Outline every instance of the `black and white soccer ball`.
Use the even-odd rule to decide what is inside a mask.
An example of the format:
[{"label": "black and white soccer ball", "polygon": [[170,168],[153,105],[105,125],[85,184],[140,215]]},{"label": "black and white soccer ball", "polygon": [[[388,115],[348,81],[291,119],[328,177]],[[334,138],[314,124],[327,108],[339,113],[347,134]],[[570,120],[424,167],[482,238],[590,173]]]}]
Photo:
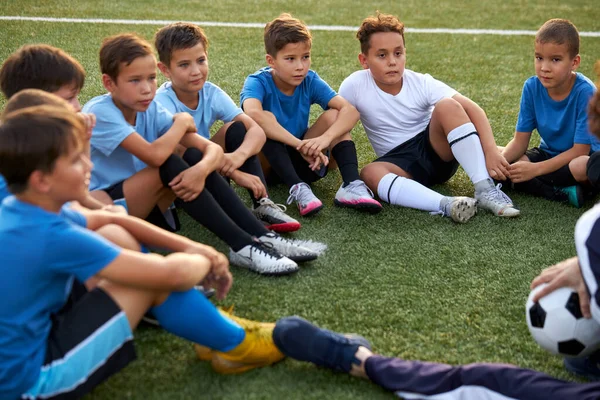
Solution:
[{"label": "black and white soccer ball", "polygon": [[570,357],[582,357],[588,355],[600,347],[600,325],[593,319],[585,319],[580,310],[579,297],[578,293],[569,288],[561,288],[554,291],[542,298],[536,303],[532,302],[533,295],[547,285],[543,284],[533,290],[530,294],[526,304],[526,317],[528,326],[532,336],[541,347],[554,354]]}]

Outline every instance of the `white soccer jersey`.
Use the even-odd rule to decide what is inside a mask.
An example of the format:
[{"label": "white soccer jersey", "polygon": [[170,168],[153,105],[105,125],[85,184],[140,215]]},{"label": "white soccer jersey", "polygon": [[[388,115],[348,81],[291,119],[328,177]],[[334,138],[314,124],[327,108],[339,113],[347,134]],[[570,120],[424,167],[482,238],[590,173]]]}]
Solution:
[{"label": "white soccer jersey", "polygon": [[439,80],[434,79],[431,75],[419,73],[406,69],[403,76],[403,85],[400,93],[394,96],[382,91],[376,84],[369,70],[356,71],[344,80],[339,88],[339,94],[357,108],[366,133],[378,157],[382,156],[397,146],[412,138],[425,129],[429,122],[435,104],[442,99],[456,95],[458,92]]}]

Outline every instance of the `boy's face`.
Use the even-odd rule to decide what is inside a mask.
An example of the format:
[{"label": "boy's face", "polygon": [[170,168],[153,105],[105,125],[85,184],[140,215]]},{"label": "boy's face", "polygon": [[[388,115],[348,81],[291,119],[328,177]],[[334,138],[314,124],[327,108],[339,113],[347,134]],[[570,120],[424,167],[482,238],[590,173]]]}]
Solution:
[{"label": "boy's face", "polygon": [[121,110],[125,114],[132,112],[143,112],[147,110],[155,96],[157,88],[156,75],[156,60],[153,54],[141,57],[138,57],[128,65],[122,62],[116,82],[108,76],[103,74],[103,82],[106,89],[110,92],[114,102]]},{"label": "boy's face", "polygon": [[378,87],[384,91],[396,94],[401,89],[403,74],[405,69],[406,57],[406,51],[402,35],[396,32],[380,32],[373,34],[370,38],[370,47],[367,54],[359,53],[359,61],[364,69],[370,69],[372,75]]},{"label": "boy's face", "polygon": [[291,90],[300,85],[308,73],[311,63],[310,55],[311,51],[311,45],[307,42],[300,42],[296,43],[289,43],[276,53],[276,58],[268,54],[266,57],[268,65],[273,69],[273,76],[278,87],[284,91],[291,89]]},{"label": "boy's face", "polygon": [[52,172],[43,174],[43,180],[47,189],[47,193],[57,205],[61,205],[69,201],[81,201],[85,199],[88,194],[88,189],[90,181],[91,170],[93,165],[83,148],[76,148],[72,145],[68,152],[57,159]]},{"label": "boy's face", "polygon": [[201,42],[196,45],[186,49],[180,49],[173,51],[169,67],[162,63],[158,63],[161,71],[167,78],[171,80],[174,89],[190,93],[197,92],[202,89],[207,79],[209,70],[208,65],[208,60],[206,51]]},{"label": "boy's face", "polygon": [[79,102],[78,97],[80,90],[78,86],[74,83],[70,83],[72,84],[67,84],[62,86],[57,90],[51,93],[67,101],[71,106],[75,112],[81,112],[81,106]]},{"label": "boy's face", "polygon": [[535,71],[537,76],[544,87],[550,91],[560,91],[563,89],[568,89],[574,72],[578,67],[580,62],[580,56],[578,55],[573,58],[569,55],[567,44],[547,43],[540,43],[535,41]]}]

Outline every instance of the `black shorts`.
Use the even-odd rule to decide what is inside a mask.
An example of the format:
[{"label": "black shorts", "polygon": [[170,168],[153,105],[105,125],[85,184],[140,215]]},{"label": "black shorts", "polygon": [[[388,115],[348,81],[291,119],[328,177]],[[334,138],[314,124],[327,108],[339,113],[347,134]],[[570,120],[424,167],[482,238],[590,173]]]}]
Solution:
[{"label": "black shorts", "polygon": [[529,159],[530,162],[535,163],[542,162],[551,159],[552,157],[550,154],[543,150],[538,147],[534,147],[534,148],[529,149],[525,152],[525,156]]},{"label": "black shorts", "polygon": [[132,332],[126,315],[108,294],[98,287],[89,293],[81,283],[74,281],[70,297],[64,307],[56,314],[52,316],[52,325],[48,338],[45,359],[37,381],[21,398],[39,398],[50,399],[79,398],[120,370],[136,358]]},{"label": "black shorts", "polygon": [[431,145],[429,138],[429,124],[424,131],[407,141],[394,148],[384,155],[373,161],[376,162],[385,162],[392,163],[411,175],[412,179],[426,186],[431,186],[437,184],[443,183],[450,179],[457,171],[459,164],[456,160],[446,162],[440,158]]}]

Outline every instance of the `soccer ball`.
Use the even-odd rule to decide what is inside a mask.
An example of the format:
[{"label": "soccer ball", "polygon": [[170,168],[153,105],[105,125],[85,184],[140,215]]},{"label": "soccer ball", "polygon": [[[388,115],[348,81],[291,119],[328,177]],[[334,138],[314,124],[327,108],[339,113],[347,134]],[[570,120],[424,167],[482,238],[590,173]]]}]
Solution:
[{"label": "soccer ball", "polygon": [[535,304],[532,300],[533,296],[547,284],[543,284],[533,290],[530,294],[526,304],[526,317],[528,326],[532,336],[540,346],[554,354],[570,357],[582,357],[590,354],[600,346],[600,326],[595,320],[584,318],[580,310],[578,293],[569,288],[560,288],[543,297]]}]

